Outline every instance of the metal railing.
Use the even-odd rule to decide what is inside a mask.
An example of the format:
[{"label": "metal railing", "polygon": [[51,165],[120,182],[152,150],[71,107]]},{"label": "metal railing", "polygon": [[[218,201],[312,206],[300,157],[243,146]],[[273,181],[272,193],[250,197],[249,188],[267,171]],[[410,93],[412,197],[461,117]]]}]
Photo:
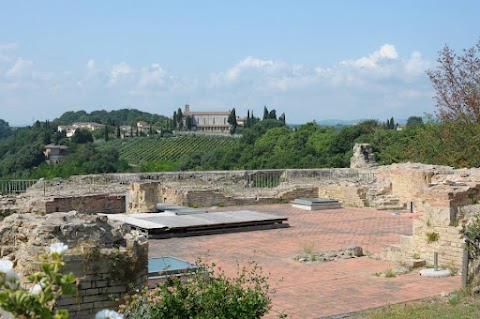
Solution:
[{"label": "metal railing", "polygon": [[0,194],[17,194],[21,193],[26,192],[27,189],[38,182],[38,180],[0,180]]},{"label": "metal railing", "polygon": [[146,173],[124,173],[81,176],[73,176],[68,180],[55,179],[51,180],[16,180],[0,181],[0,195],[25,193],[28,188],[38,193],[62,195],[68,195],[72,193],[72,183],[77,192],[85,194],[111,191],[112,183],[127,185],[133,182],[154,180],[181,184],[185,182],[185,185],[211,188],[212,185],[217,185],[221,188],[228,189],[272,189],[287,188],[293,186],[317,186],[323,183],[342,181],[372,183],[376,180],[376,174],[372,172],[363,172],[353,169],[275,169],[271,170],[216,171],[172,172]]}]

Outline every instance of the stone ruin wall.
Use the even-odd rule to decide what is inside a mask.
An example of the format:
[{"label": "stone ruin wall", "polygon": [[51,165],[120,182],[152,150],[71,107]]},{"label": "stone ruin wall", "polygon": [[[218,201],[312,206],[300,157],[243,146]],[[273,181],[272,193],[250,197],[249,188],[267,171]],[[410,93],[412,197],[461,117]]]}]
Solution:
[{"label": "stone ruin wall", "polygon": [[[480,205],[476,204],[476,198],[478,194],[479,185],[464,186],[434,185],[421,197],[415,202],[416,208],[416,217],[413,223],[413,234],[410,244],[410,250],[417,254],[432,265],[434,252],[438,253],[439,265],[452,266],[460,271],[461,268],[464,243],[464,237],[462,233],[462,225],[466,224],[472,221],[474,215],[480,211]],[[433,236],[439,238],[435,240],[431,240]]]},{"label": "stone ruin wall", "polygon": [[28,211],[33,212],[49,214],[55,212],[66,212],[74,210],[81,213],[125,213],[125,195],[118,195],[100,194],[98,195],[70,196],[62,197],[52,197],[45,199],[40,199],[30,202]]},{"label": "stone ruin wall", "polygon": [[15,262],[15,271],[19,274],[22,281],[31,273],[40,269],[41,262],[46,256],[47,247],[52,243],[60,241],[68,245],[70,249],[64,257],[66,264],[65,273],[73,272],[78,279],[76,295],[70,296],[63,296],[58,302],[58,306],[70,312],[70,318],[90,319],[100,310],[108,308],[116,310],[123,296],[131,289],[130,285],[135,288],[143,288],[147,283],[148,243],[142,236],[119,223],[108,221],[106,217],[71,213],[54,213],[44,216],[33,214],[16,214],[6,217],[0,225],[0,258],[8,258]]},{"label": "stone ruin wall", "polygon": [[127,197],[129,202],[127,212],[132,213],[155,212],[157,203],[165,203],[193,207],[230,206],[255,205],[282,203],[286,203],[300,197],[318,197],[318,190],[316,187],[298,187],[288,190],[279,191],[275,196],[267,196],[263,197],[257,196],[234,196],[228,195],[217,189],[193,189],[185,186],[180,188],[167,186],[162,182],[158,181],[149,181],[147,182],[135,182],[131,184]]}]

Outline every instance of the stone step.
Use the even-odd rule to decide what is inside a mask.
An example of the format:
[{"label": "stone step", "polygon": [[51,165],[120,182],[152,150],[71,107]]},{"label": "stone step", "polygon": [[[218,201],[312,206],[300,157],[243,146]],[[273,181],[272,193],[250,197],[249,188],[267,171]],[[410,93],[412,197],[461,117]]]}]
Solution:
[{"label": "stone step", "polygon": [[410,267],[411,268],[418,268],[423,267],[426,265],[426,261],[423,259],[416,259],[410,258],[412,259],[406,259],[405,262],[406,266]]}]

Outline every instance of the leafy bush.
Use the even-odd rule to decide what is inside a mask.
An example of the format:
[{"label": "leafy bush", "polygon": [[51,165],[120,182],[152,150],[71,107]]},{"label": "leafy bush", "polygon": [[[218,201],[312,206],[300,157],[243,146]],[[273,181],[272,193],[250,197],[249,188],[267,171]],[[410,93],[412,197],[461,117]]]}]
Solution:
[{"label": "leafy bush", "polygon": [[[271,309],[271,300],[269,296],[270,289],[267,278],[256,263],[252,262],[248,267],[238,268],[236,278],[230,278],[225,275],[224,271],[218,268],[209,272],[205,270],[208,266],[200,263],[200,270],[191,276],[184,282],[178,278],[170,278],[154,289],[149,290],[145,289],[137,294],[126,298],[126,303],[120,307],[120,311],[128,318],[136,319],[161,318],[231,319],[229,318],[244,319],[262,318]],[[214,269],[216,265],[212,264],[209,268]]]}]

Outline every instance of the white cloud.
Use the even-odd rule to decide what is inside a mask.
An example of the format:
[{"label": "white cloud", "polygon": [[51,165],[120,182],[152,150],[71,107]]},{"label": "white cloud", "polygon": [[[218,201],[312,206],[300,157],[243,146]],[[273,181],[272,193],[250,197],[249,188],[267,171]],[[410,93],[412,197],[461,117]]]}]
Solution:
[{"label": "white cloud", "polygon": [[260,72],[264,74],[273,74],[280,71],[289,66],[282,62],[275,61],[269,60],[263,60],[251,57],[248,57],[238,62],[235,66],[224,72],[216,74],[212,77],[213,84],[217,84],[227,82],[234,82],[239,79],[246,74],[254,72]]},{"label": "white cloud", "polygon": [[425,74],[426,70],[430,68],[430,63],[427,61],[423,60],[421,53],[417,51],[414,51],[411,55],[409,59],[405,62],[404,67],[405,71],[407,75],[416,76]]},{"label": "white cloud", "polygon": [[94,71],[96,67],[95,60],[93,59],[89,59],[86,64],[86,67],[88,72],[92,72]]},{"label": "white cloud", "polygon": [[18,49],[18,44],[16,43],[7,43],[3,44],[0,44],[0,51],[7,51],[14,50]]},{"label": "white cloud", "polygon": [[16,58],[12,55],[12,51],[14,51],[18,49],[18,45],[15,43],[7,43],[5,44],[0,44],[0,63],[3,62],[11,62],[15,61]]},{"label": "white cloud", "polygon": [[15,77],[17,78],[22,77],[27,75],[31,75],[33,67],[33,62],[29,60],[26,60],[22,58],[17,58],[17,59],[13,65],[5,72],[5,77]]},{"label": "white cloud", "polygon": [[165,83],[167,73],[158,63],[154,63],[148,67],[142,68],[139,75],[138,86],[141,88],[160,86],[164,85]]},{"label": "white cloud", "polygon": [[120,79],[124,78],[132,74],[134,70],[127,63],[123,62],[119,63],[121,64],[112,65],[110,72],[110,77],[108,82],[108,86],[112,86],[118,83]]},{"label": "white cloud", "polygon": [[394,60],[398,58],[398,54],[394,45],[388,44],[384,44],[380,49],[370,54],[369,56],[360,58],[355,60],[349,60],[343,61],[340,63],[346,66],[351,66],[359,68],[373,68],[378,67],[378,63],[385,59]]}]

